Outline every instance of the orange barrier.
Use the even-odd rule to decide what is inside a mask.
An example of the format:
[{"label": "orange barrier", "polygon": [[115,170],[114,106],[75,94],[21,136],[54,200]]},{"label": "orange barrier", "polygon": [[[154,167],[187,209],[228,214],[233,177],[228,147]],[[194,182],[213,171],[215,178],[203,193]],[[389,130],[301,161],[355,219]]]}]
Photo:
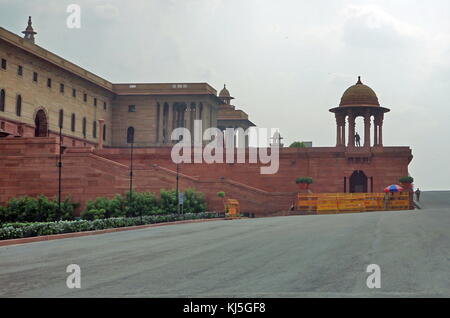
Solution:
[{"label": "orange barrier", "polygon": [[234,199],[228,199],[226,202],[226,206],[227,212],[230,217],[239,217],[240,215],[240,205],[238,201]]},{"label": "orange barrier", "polygon": [[317,214],[325,214],[348,213],[373,211],[394,210],[409,210],[409,192],[403,192],[401,193],[386,194],[382,193],[331,193],[307,194],[299,193],[297,197],[297,211],[317,212]]}]

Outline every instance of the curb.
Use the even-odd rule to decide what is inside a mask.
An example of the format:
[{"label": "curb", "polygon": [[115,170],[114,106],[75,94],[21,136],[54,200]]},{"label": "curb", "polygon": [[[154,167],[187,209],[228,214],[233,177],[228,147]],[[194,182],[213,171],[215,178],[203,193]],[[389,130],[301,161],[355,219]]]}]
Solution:
[{"label": "curb", "polygon": [[0,247],[14,245],[30,243],[34,242],[55,240],[62,239],[78,237],[95,235],[118,232],[156,227],[172,225],[181,224],[197,223],[224,220],[229,220],[226,218],[213,218],[209,219],[183,220],[182,221],[166,222],[126,227],[113,228],[101,230],[78,232],[39,236],[23,238],[4,240],[0,240]]}]

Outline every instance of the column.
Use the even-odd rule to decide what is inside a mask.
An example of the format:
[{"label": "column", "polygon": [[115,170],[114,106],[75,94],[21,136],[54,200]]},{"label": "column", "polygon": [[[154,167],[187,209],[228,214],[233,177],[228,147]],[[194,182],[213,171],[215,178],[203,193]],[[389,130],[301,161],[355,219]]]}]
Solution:
[{"label": "column", "polygon": [[167,104],[168,108],[167,123],[167,143],[171,144],[171,135],[174,128],[174,116],[173,105]]},{"label": "column", "polygon": [[348,143],[348,147],[354,147],[355,145],[355,117],[351,111],[350,111],[348,116],[349,130]]},{"label": "column", "polygon": [[191,118],[192,114],[191,107],[188,103],[186,106],[185,113],[185,128],[187,128],[192,134],[191,123]]},{"label": "column", "polygon": [[378,144],[378,135],[377,122],[376,117],[378,116],[374,116],[374,146],[377,146]]},{"label": "column", "polygon": [[[158,130],[156,142],[159,143],[163,143],[164,139],[164,135],[163,130],[164,120],[163,116],[164,112],[164,104],[157,103],[157,128]],[[159,113],[159,117],[158,115]]]},{"label": "column", "polygon": [[366,113],[364,117],[364,126],[365,130],[364,135],[364,147],[370,147],[370,117],[371,117],[370,113]]},{"label": "column", "polygon": [[382,133],[384,114],[382,113],[380,114],[379,123],[379,129],[378,142],[379,146],[383,146],[383,138]]},{"label": "column", "polygon": [[346,138],[346,119],[344,115],[343,121],[341,127],[341,145],[344,146],[345,146]]},{"label": "column", "polygon": [[379,129],[378,144],[379,146],[383,146],[382,135],[382,129],[383,125],[381,121],[381,124],[379,125]]},{"label": "column", "polygon": [[99,126],[98,143],[98,148],[100,151],[103,147],[103,137],[104,123],[104,119],[100,119],[98,120]]},{"label": "column", "polygon": [[340,137],[341,139],[340,133],[341,135],[341,128],[340,130],[341,126],[338,124],[337,123],[336,140],[336,147],[340,146],[341,145],[341,141]]},{"label": "column", "polygon": [[337,132],[336,142],[336,146],[345,146],[345,116],[342,114],[336,114]]},{"label": "column", "polygon": [[339,117],[337,113],[335,114],[336,122],[336,129],[337,127],[336,134],[336,147],[340,146],[341,144],[341,122]]}]

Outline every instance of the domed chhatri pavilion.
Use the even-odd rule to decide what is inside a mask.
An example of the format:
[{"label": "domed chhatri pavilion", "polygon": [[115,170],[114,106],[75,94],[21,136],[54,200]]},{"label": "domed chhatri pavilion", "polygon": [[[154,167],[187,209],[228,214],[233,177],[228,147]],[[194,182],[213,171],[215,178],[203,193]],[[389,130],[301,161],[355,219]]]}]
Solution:
[{"label": "domed chhatri pavilion", "polygon": [[369,86],[363,84],[360,75],[356,84],[348,88],[344,93],[338,107],[330,109],[330,112],[335,113],[337,128],[337,132],[336,147],[345,146],[346,142],[345,137],[346,117],[348,122],[348,136],[347,147],[355,147],[355,119],[359,116],[364,117],[364,147],[370,147],[370,128],[372,115],[374,120],[374,146],[382,146],[382,130],[384,114],[390,111],[388,108],[381,107],[376,94]]}]

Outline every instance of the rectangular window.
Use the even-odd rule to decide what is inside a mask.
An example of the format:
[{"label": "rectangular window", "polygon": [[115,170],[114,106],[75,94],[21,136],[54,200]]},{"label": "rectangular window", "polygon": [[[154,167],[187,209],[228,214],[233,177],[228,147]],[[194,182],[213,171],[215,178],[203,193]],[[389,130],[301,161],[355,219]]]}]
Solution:
[{"label": "rectangular window", "polygon": [[94,98],[94,106],[97,106],[97,98]]},{"label": "rectangular window", "polygon": [[61,83],[60,86],[60,92],[63,93],[64,93],[64,84]]},{"label": "rectangular window", "polygon": [[76,89],[72,89],[72,97],[74,97],[75,99],[76,95]]},{"label": "rectangular window", "polygon": [[134,105],[129,105],[128,108],[128,112],[136,112],[136,106]]},{"label": "rectangular window", "polygon": [[1,62],[1,68],[5,70],[6,70],[7,66],[7,62],[5,58],[4,60],[2,57]]},{"label": "rectangular window", "polygon": [[18,65],[17,74],[20,76],[24,75],[23,74],[23,67],[20,65]]},{"label": "rectangular window", "polygon": [[50,88],[52,87],[52,79],[50,78],[48,78],[47,83],[47,87]]},{"label": "rectangular window", "polygon": [[83,101],[86,102],[87,102],[87,95],[85,92],[83,96]]},{"label": "rectangular window", "polygon": [[38,81],[38,73],[37,72],[33,72],[33,81],[36,82]]},{"label": "rectangular window", "polygon": [[105,101],[103,104],[103,109],[106,110],[107,108],[107,104]]}]

